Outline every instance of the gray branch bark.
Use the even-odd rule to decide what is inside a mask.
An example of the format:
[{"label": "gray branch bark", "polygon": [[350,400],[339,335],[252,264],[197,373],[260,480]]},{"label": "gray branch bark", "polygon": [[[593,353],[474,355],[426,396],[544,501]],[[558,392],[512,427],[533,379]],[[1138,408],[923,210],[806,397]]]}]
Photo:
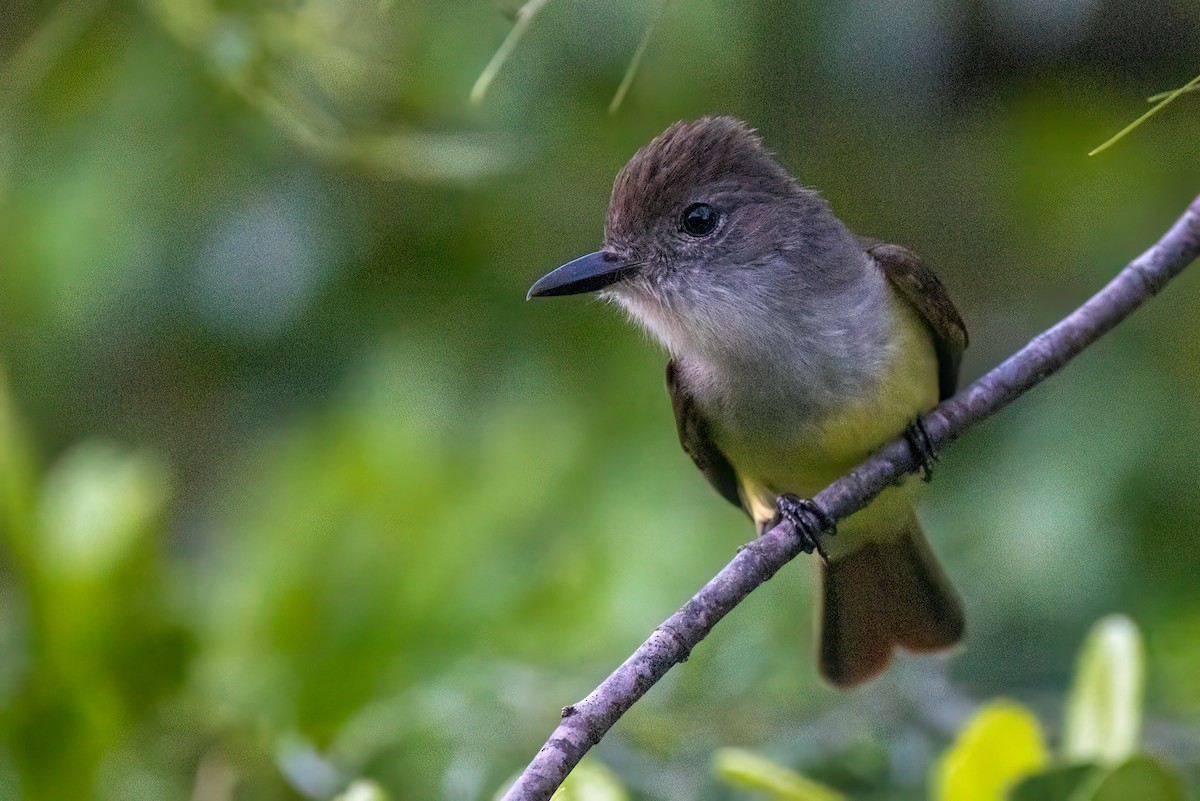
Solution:
[{"label": "gray branch bark", "polygon": [[[785,520],[746,546],[706,585],[651,635],[631,656],[582,701],[564,708],[560,724],[504,797],[505,801],[548,801],[580,759],[673,665],[680,663],[730,610],[801,552],[801,540],[793,526]],[[924,419],[934,448],[944,447],[969,427],[989,417],[1059,369],[1158,292],[1200,254],[1200,196],[1162,238],[1074,312],[1030,342],[1010,358],[937,407]],[[812,499],[835,522],[863,508],[885,488],[920,468],[914,452],[903,438],[886,445],[846,475],[835,481]]]}]

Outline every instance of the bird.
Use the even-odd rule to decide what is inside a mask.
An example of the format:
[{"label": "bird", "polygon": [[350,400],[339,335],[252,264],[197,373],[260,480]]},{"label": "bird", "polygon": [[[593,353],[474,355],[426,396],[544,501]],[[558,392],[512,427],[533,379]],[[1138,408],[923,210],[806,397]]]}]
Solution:
[{"label": "bird", "polygon": [[[749,516],[760,534],[786,517],[801,531],[815,531],[811,497],[888,441],[906,435],[928,464],[933,458],[921,417],[955,391],[968,334],[961,317],[936,274],[910,249],[853,235],[818,192],[797,182],[747,123],[729,116],[676,122],[635,153],[614,179],[601,249],[567,263],[533,283],[526,298],[597,292],[617,304],[669,352],[666,380],[681,445],[714,490]],[[817,663],[822,676],[836,688],[855,688],[884,672],[898,649],[927,654],[952,648],[964,637],[963,602],[926,541],[913,508],[919,483],[910,480],[885,490],[866,508],[840,522],[835,535],[813,540],[805,550],[819,550]]]}]

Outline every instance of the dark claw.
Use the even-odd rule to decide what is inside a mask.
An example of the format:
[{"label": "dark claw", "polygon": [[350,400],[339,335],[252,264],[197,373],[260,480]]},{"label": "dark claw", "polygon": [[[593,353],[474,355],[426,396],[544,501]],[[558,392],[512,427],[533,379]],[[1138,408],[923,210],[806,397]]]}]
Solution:
[{"label": "dark claw", "polygon": [[801,550],[805,553],[817,552],[824,561],[828,559],[820,538],[827,534],[831,536],[836,534],[836,522],[822,509],[809,499],[802,499],[790,494],[782,494],[777,501],[776,523],[785,518],[792,523],[802,541]]},{"label": "dark claw", "polygon": [[931,481],[933,472],[932,468],[937,460],[937,455],[931,439],[922,417],[918,416],[905,428],[904,436],[912,449],[918,461],[918,469],[923,473],[922,478],[925,482]]}]

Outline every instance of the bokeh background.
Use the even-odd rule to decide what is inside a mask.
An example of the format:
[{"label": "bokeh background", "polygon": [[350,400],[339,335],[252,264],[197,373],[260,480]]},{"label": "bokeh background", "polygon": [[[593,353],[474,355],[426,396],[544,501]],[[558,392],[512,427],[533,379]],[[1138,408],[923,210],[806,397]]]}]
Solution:
[{"label": "bokeh background", "polygon": [[[516,2],[345,0],[6,0],[0,8],[0,789],[3,799],[327,799],[365,776],[399,799],[488,799],[540,746],[564,705],[584,695],[752,535],[744,518],[712,493],[678,447],[662,377],[665,357],[613,309],[580,298],[526,304],[524,290],[543,272],[598,245],[611,178],[632,152],[672,121],[716,112],[740,115],[858,232],[912,246],[941,272],[973,335],[963,374],[971,380],[1068,311],[1162,233],[1200,189],[1199,100],[1185,96],[1104,155],[1085,154],[1145,109],[1145,99],[1200,72],[1200,29],[1191,0],[901,0],[895,3],[674,0],[667,5],[622,108],[606,110],[657,4],[549,0],[479,106],[467,94],[512,25]],[[753,595],[623,721],[596,752],[638,799],[742,798],[710,776],[714,748],[743,745],[868,799],[923,798],[931,762],[979,701],[1004,695],[1033,705],[1053,733],[1081,638],[1097,615],[1123,610],[1142,626],[1148,651],[1146,747],[1195,777],[1200,754],[1200,272],[1189,273],[1065,371],[947,450],[921,510],[933,543],[968,600],[971,636],[951,660],[903,658],[885,678],[853,695],[820,687],[812,661],[811,567],[801,560]]]}]

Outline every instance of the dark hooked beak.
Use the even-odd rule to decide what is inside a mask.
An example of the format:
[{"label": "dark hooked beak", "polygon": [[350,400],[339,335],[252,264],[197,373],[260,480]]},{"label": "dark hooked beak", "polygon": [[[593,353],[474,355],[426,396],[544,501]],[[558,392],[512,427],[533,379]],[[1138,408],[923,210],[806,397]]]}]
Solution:
[{"label": "dark hooked beak", "polygon": [[539,279],[530,289],[527,295],[527,300],[536,297],[579,294],[600,290],[620,280],[630,274],[638,265],[627,262],[610,252],[600,251],[580,257],[567,263]]}]

